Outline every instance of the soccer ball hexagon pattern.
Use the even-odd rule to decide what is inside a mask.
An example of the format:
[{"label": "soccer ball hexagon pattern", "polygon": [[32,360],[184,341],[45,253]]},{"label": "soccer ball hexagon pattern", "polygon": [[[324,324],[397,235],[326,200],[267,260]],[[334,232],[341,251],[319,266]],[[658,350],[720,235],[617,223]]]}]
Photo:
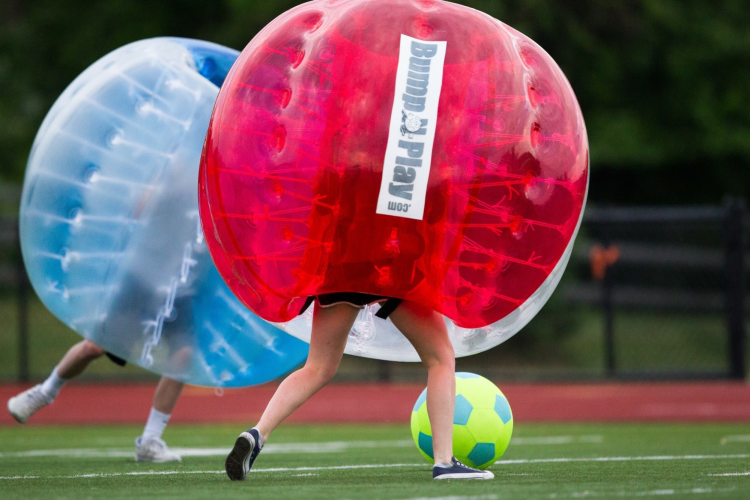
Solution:
[{"label": "soccer ball hexagon pattern", "polygon": [[[456,372],[456,397],[453,426],[453,453],[456,458],[467,465],[485,470],[501,457],[509,445],[513,427],[513,418],[509,403],[499,388],[485,378],[472,373]],[[411,418],[412,435],[419,451],[429,462],[434,463],[432,433],[427,410],[426,397],[427,393],[426,388],[421,394],[414,407]]]}]

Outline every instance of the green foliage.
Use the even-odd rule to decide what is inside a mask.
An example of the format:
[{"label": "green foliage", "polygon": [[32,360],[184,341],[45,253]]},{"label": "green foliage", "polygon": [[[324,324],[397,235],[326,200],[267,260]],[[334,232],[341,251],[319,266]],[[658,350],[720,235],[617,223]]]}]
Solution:
[{"label": "green foliage", "polygon": [[[742,0],[613,0],[605,2],[594,0],[468,0],[463,3],[490,14],[533,38],[555,58],[571,81],[580,101],[588,127],[593,168],[591,200],[602,202],[675,203],[718,202],[724,193],[750,194],[750,72],[750,11]],[[5,0],[0,9],[0,151],[3,157],[0,181],[20,182],[33,137],[47,110],[67,84],[96,59],[127,42],[154,36],[180,36],[202,38],[240,49],[270,20],[299,2],[292,0],[162,0],[70,0]]]},{"label": "green foliage", "polygon": [[[723,192],[750,195],[750,177],[745,172],[750,161],[750,90],[746,83],[750,77],[750,14],[744,2],[737,0],[702,1],[698,0],[581,1],[549,0],[529,0],[522,2],[499,2],[476,0],[467,3],[498,18],[530,36],[549,52],[566,73],[580,101],[589,133],[592,163],[592,201],[671,203],[719,202]],[[625,194],[612,192],[627,189]]]},{"label": "green foliage", "polygon": [[74,0],[62,2],[54,0],[33,0],[26,2],[9,2],[0,16],[0,127],[0,149],[3,155],[3,167],[0,171],[0,180],[21,181],[32,141],[41,122],[56,98],[75,77],[96,60],[116,48],[139,39],[166,35],[204,38],[220,20],[226,17],[227,9],[219,2],[204,2],[200,0],[108,0],[104,1]]}]

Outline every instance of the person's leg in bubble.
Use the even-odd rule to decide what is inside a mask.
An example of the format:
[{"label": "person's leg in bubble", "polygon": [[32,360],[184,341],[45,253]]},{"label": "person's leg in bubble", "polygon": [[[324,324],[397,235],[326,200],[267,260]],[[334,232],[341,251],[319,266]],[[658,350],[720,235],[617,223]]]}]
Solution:
[{"label": "person's leg in bubble", "polygon": [[[20,423],[24,423],[39,410],[52,403],[60,391],[67,382],[83,373],[90,363],[106,354],[112,361],[121,366],[127,363],[123,360],[108,353],[102,348],[88,340],[83,340],[70,348],[45,381],[19,394],[8,401],[7,407],[12,416]],[[161,437],[182,390],[184,383],[162,376],[154,395],[153,405],[142,436],[136,440],[136,461],[158,462],[180,461],[179,455],[168,449]]]},{"label": "person's leg in bubble", "polygon": [[154,395],[152,407],[142,435],[136,439],[136,461],[149,462],[164,462],[181,461],[180,455],[170,450],[161,437],[167,425],[184,385],[183,383],[163,376],[160,380]]},{"label": "person's leg in bubble", "polygon": [[[240,434],[225,463],[227,475],[233,480],[245,479],[264,444],[278,425],[333,378],[341,361],[349,332],[358,314],[358,309],[346,304],[340,304],[322,307],[316,301],[314,313],[309,355],[304,367],[288,376],[280,385],[268,405],[256,427]],[[433,434],[435,465],[433,472],[434,478],[469,478],[488,479],[493,477],[491,472],[471,469],[456,461],[452,453],[452,432],[455,397],[455,356],[443,318],[436,312],[412,302],[404,301],[390,315],[393,322],[414,346],[428,371],[427,403]]]}]

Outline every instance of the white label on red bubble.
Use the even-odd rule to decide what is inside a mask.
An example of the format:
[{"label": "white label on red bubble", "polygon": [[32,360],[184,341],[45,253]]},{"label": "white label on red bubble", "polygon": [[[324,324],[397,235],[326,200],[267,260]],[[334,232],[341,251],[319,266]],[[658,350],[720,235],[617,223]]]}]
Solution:
[{"label": "white label on red bubble", "polygon": [[438,112],[447,42],[443,41],[421,41],[402,34],[401,39],[394,100],[376,213],[419,220],[423,218]]}]

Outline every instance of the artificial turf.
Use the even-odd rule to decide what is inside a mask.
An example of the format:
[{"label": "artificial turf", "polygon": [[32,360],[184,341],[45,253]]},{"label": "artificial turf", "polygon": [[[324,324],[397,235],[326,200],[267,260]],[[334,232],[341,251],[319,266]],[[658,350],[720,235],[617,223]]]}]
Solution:
[{"label": "artificial turf", "polygon": [[[606,425],[517,425],[512,443],[501,462],[492,467],[496,477],[491,481],[432,481],[430,469],[410,442],[409,428],[403,425],[354,426],[283,426],[272,438],[246,482],[232,483],[223,473],[223,456],[211,448],[229,448],[242,427],[232,426],[170,426],[164,437],[172,447],[192,447],[192,454],[203,453],[214,456],[186,456],[182,464],[137,464],[128,455],[141,428],[130,426],[96,427],[0,427],[0,498],[158,498],[187,500],[195,498],[312,499],[416,499],[475,500],[577,498],[635,498],[656,496],[674,498],[750,498],[750,425],[652,425],[630,424]],[[372,468],[342,468],[342,466],[376,465]]]}]

